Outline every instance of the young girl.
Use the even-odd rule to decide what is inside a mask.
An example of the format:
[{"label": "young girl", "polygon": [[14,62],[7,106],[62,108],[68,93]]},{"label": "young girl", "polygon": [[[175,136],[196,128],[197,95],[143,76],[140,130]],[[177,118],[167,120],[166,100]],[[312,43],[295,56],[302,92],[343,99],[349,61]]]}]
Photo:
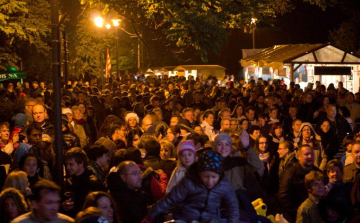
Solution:
[{"label": "young girl", "polygon": [[152,223],[154,218],[170,209],[172,206],[176,205],[174,212],[174,219],[178,222],[189,222],[193,221],[202,222],[220,222],[220,204],[225,204],[227,213],[227,223],[234,223],[239,221],[239,206],[234,192],[230,184],[224,176],[223,169],[223,158],[220,153],[212,151],[206,151],[200,155],[198,162],[194,163],[188,170],[185,177],[179,184],[174,187],[172,191],[154,205],[150,211],[148,216],[141,223]]},{"label": "young girl", "polygon": [[173,187],[179,183],[184,177],[187,170],[195,161],[196,157],[196,153],[195,146],[192,140],[186,140],[181,142],[180,142],[178,146],[178,157],[179,157],[177,166],[173,171],[166,189],[167,194],[171,191]]}]

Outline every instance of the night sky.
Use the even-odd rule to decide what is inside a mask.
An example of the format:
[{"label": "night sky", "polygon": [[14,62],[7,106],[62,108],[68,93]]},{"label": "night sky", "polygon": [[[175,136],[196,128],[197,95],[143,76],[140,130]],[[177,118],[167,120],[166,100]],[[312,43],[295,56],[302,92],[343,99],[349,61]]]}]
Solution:
[{"label": "night sky", "polygon": [[[347,18],[347,15],[339,9],[341,7],[328,8],[324,11],[320,8],[314,5],[300,1],[295,1],[296,8],[292,11],[283,15],[278,15],[275,22],[274,27],[270,28],[256,29],[256,48],[266,48],[274,45],[287,44],[307,43],[311,44],[328,42],[329,31],[339,28],[340,24]],[[246,33],[242,30],[232,30],[228,41],[222,48],[218,55],[210,54],[208,64],[218,64],[227,68],[227,73],[232,74],[237,74],[241,71],[241,67],[238,61],[242,58],[241,49],[252,49],[252,34]],[[168,66],[184,64],[203,64],[200,58],[193,53],[186,54],[191,59],[187,62],[179,62],[175,59],[169,56],[160,46],[155,44],[153,48],[153,52],[157,57],[152,65],[155,66]],[[65,6],[64,10],[70,14],[71,20],[67,25],[75,27],[76,17],[81,10],[78,2],[71,0],[64,0]],[[343,0],[346,1],[358,1],[356,0]]]}]

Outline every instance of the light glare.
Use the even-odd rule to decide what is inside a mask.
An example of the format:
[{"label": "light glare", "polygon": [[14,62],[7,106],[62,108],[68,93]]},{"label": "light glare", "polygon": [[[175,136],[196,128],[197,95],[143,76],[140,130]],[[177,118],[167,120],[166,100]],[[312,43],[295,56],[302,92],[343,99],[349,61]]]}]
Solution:
[{"label": "light glare", "polygon": [[104,19],[101,17],[99,16],[95,18],[94,21],[95,25],[98,27],[103,27]]}]

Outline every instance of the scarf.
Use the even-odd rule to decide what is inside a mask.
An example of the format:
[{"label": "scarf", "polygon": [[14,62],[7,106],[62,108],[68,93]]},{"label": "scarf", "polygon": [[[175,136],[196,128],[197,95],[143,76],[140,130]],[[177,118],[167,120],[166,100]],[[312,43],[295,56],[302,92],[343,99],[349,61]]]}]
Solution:
[{"label": "scarf", "polygon": [[262,163],[269,163],[269,156],[270,158],[269,152],[265,152],[267,153],[261,153],[259,154],[259,158]]},{"label": "scarf", "polygon": [[79,120],[78,120],[74,118],[73,119],[76,124],[82,125],[86,123],[86,120],[82,118]]}]

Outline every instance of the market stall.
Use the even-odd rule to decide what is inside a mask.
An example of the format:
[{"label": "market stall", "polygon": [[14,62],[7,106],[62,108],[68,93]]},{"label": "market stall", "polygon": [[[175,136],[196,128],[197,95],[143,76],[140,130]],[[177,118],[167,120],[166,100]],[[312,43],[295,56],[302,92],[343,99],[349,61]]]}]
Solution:
[{"label": "market stall", "polygon": [[347,89],[352,92],[359,92],[360,56],[353,53],[345,51],[329,43],[324,44],[305,44],[283,45],[278,45],[265,49],[260,52],[239,61],[244,68],[244,75],[247,80],[251,75],[256,78],[263,77],[275,79],[284,79],[285,83],[290,83],[290,81],[294,81],[304,88],[310,82],[319,81],[327,87],[331,83],[337,84],[338,82],[342,81]]}]

